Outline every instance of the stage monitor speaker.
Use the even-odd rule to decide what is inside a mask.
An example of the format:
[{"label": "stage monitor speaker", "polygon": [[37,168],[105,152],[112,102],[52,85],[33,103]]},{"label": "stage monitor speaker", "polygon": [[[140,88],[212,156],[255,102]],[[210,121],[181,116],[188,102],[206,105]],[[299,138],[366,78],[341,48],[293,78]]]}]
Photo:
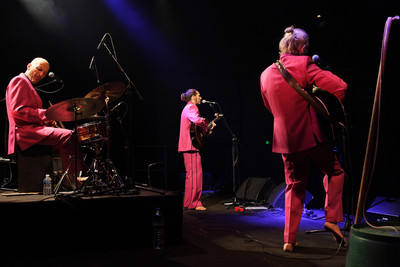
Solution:
[{"label": "stage monitor speaker", "polygon": [[272,191],[275,186],[275,185],[271,178],[267,178],[251,177],[252,178],[247,178],[240,186],[236,193],[236,198],[240,200],[249,201],[260,202],[263,200],[267,200],[268,196]]},{"label": "stage monitor speaker", "polygon": [[[267,203],[273,207],[274,208],[279,208],[284,209],[285,207],[285,193],[286,183],[284,182],[274,188],[274,189],[271,193],[267,201]],[[306,206],[313,198],[313,197],[307,190],[304,202],[304,206]]]},{"label": "stage monitor speaker", "polygon": [[379,196],[375,198],[375,199],[368,210],[366,211],[369,213],[390,216],[399,218],[400,216],[400,198],[388,197]]}]

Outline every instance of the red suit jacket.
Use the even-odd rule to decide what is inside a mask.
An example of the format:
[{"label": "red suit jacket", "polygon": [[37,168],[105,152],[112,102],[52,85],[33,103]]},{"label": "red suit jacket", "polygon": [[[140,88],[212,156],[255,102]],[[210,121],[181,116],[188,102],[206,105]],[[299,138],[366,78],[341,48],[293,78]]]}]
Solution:
[{"label": "red suit jacket", "polygon": [[44,126],[44,122],[48,120],[45,115],[46,110],[42,108],[42,100],[25,74],[21,73],[21,74],[13,78],[8,85],[6,93],[6,104],[9,123],[8,154],[13,154],[15,151],[15,141],[22,151],[37,143],[45,138],[54,132],[54,128]]},{"label": "red suit jacket", "polygon": [[[272,64],[262,73],[260,79],[261,91],[265,106],[273,115],[274,119],[273,142],[272,151],[278,153],[290,153],[302,151],[317,146],[316,138],[321,142],[326,141],[326,137],[321,130],[317,120],[315,111],[309,105],[307,101],[285,81],[275,64]],[[299,56],[288,54],[282,54],[281,59],[283,64],[289,72],[303,88],[309,88],[314,82],[316,86],[335,95],[338,99],[343,100],[348,85],[340,78],[328,71],[320,69],[309,56]]]},{"label": "red suit jacket", "polygon": [[196,105],[189,101],[184,108],[181,114],[180,131],[179,141],[178,146],[178,152],[191,151],[199,151],[192,144],[190,136],[190,128],[191,122],[201,127],[207,131],[208,126],[200,116],[198,108]]}]

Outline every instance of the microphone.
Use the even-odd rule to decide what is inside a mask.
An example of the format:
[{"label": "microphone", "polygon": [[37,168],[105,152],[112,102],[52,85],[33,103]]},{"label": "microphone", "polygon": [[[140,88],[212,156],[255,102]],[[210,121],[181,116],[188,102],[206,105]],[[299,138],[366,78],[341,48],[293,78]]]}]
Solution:
[{"label": "microphone", "polygon": [[126,102],[122,101],[121,102],[117,104],[117,105],[112,108],[110,112],[112,112],[116,109],[122,104]]},{"label": "microphone", "polygon": [[104,34],[104,35],[101,40],[97,47],[97,50],[99,50],[102,44],[103,44],[106,37],[108,33]]},{"label": "microphone", "polygon": [[94,63],[94,56],[92,56],[89,67],[90,70],[92,70],[94,66],[93,67]]},{"label": "microphone", "polygon": [[323,62],[317,54],[316,54],[312,56],[313,61],[317,64],[316,65],[320,67],[321,69],[331,71],[331,69],[328,65]]},{"label": "microphone", "polygon": [[212,101],[202,100],[203,105],[204,103],[213,104],[217,104],[217,103]]},{"label": "microphone", "polygon": [[54,80],[62,83],[63,81],[57,76],[52,72],[49,72],[48,75],[49,77],[54,79]]},{"label": "microphone", "polygon": [[96,80],[99,85],[100,83],[100,81],[98,72],[95,59],[95,56],[92,56],[89,66],[89,70],[94,70],[96,75]]}]

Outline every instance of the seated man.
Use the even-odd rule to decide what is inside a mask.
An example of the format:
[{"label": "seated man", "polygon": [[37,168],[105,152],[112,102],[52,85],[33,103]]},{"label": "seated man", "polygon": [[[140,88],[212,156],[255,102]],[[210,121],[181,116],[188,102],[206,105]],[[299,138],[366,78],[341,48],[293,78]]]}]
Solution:
[{"label": "seated man", "polygon": [[[22,152],[35,144],[52,146],[56,149],[60,151],[62,162],[64,172],[70,163],[70,156],[75,154],[75,142],[72,130],[59,128],[55,128],[55,122],[48,119],[45,115],[46,109],[42,109],[42,101],[40,97],[33,86],[46,76],[50,67],[48,61],[42,58],[35,58],[27,66],[25,73],[22,73],[12,79],[7,87],[6,96],[6,104],[9,123],[8,154],[14,154],[17,143]],[[74,161],[71,165],[69,172],[71,174],[75,173]],[[78,161],[78,171],[82,170],[82,164]],[[77,155],[80,155],[80,149],[78,145]]]}]

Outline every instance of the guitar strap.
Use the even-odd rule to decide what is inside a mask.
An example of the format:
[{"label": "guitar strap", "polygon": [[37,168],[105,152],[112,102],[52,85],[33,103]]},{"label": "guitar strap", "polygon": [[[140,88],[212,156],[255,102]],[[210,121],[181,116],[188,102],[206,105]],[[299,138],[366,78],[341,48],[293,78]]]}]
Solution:
[{"label": "guitar strap", "polygon": [[329,121],[330,121],[330,117],[325,108],[319,103],[301,86],[286,69],[283,64],[280,60],[277,60],[275,64],[285,80],[288,84],[304,98],[316,111],[318,113],[323,116],[323,117]]}]

